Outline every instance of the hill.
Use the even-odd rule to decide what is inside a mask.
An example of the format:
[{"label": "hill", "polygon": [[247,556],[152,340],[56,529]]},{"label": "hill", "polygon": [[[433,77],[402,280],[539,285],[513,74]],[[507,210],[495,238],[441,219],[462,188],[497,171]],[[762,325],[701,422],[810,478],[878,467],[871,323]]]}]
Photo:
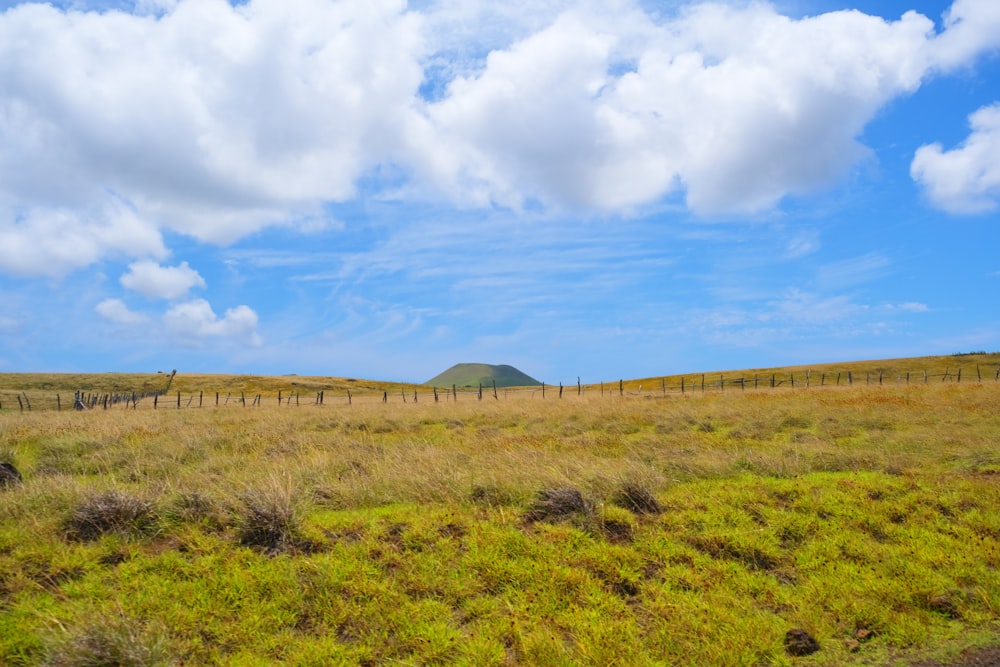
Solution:
[{"label": "hill", "polygon": [[444,372],[429,380],[424,384],[434,386],[448,386],[452,385],[464,387],[491,386],[494,381],[497,387],[509,387],[540,386],[540,382],[509,365],[495,365],[475,363],[461,363],[453,366]]}]

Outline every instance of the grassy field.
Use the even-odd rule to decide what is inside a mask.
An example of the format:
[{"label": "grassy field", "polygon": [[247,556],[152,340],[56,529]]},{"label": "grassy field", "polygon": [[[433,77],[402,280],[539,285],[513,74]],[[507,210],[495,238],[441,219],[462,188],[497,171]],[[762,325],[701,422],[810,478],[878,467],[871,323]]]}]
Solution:
[{"label": "grassy field", "polygon": [[[275,393],[298,381],[303,393],[353,386],[364,400],[280,406],[271,399],[254,409],[10,410],[6,398],[0,416],[0,461],[14,464],[24,479],[0,488],[0,665],[364,665],[387,664],[548,665],[908,665],[924,660],[950,661],[966,646],[1000,644],[1000,383],[993,381],[995,357],[942,359],[955,371],[964,362],[964,381],[896,382],[898,376],[935,362],[884,363],[883,382],[749,389],[659,394],[660,379],[628,382],[623,395],[593,386],[560,400],[525,392],[496,399],[401,402],[411,387],[331,379],[176,376],[172,391]],[[84,382],[106,391],[108,378],[0,377],[0,389],[55,393]],[[797,628],[814,637],[820,650],[798,657],[785,640]],[[379,394],[393,390],[394,401],[383,405]]]}]

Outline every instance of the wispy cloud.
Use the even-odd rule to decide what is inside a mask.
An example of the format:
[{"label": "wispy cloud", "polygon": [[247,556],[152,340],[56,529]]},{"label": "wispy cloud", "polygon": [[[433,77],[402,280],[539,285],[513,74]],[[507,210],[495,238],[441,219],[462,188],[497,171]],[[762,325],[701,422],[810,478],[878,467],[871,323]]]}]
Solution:
[{"label": "wispy cloud", "polygon": [[816,279],[819,286],[824,289],[839,289],[870,282],[888,275],[891,269],[891,260],[879,253],[872,252],[858,257],[827,263],[817,268]]}]

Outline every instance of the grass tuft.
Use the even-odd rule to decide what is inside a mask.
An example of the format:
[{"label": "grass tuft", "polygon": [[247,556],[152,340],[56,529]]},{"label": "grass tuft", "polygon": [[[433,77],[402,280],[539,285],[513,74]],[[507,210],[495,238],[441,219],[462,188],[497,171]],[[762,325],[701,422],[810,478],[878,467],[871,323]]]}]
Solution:
[{"label": "grass tuft", "polygon": [[21,474],[14,465],[8,462],[2,462],[0,465],[0,488],[15,486],[22,484],[23,479]]},{"label": "grass tuft", "polygon": [[243,492],[241,498],[243,505],[239,519],[239,541],[242,545],[260,548],[273,553],[291,550],[301,545],[301,523],[299,507],[300,501],[298,495],[290,484],[272,477],[269,484]]},{"label": "grass tuft", "polygon": [[525,515],[525,519],[529,522],[548,521],[558,521],[578,515],[588,515],[591,511],[590,505],[584,498],[580,491],[571,487],[560,487],[541,490]]},{"label": "grass tuft", "polygon": [[647,488],[636,483],[630,482],[623,484],[613,499],[613,503],[636,514],[659,514],[663,513],[663,508],[653,493]]},{"label": "grass tuft", "polygon": [[172,657],[168,639],[163,631],[117,614],[109,618],[98,618],[79,628],[67,631],[64,635],[50,639],[43,663],[44,667],[165,667],[179,663]]},{"label": "grass tuft", "polygon": [[83,498],[72,510],[64,525],[67,535],[72,539],[83,541],[94,540],[107,533],[114,533],[124,535],[138,535],[148,532],[156,522],[155,505],[142,497],[115,490],[98,493],[92,493]]}]

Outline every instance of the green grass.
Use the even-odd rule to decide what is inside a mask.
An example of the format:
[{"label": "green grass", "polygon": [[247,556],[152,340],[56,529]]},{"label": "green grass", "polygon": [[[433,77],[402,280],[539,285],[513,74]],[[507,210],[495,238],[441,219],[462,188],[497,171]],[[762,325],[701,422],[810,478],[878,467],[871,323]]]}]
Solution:
[{"label": "green grass", "polygon": [[[230,409],[0,412],[0,456],[22,471],[24,483],[0,489],[0,665],[271,665],[387,664],[552,665],[882,665],[954,657],[968,644],[1000,644],[1000,419],[1000,383],[963,382],[700,393],[647,398],[590,393],[578,398],[395,402]],[[802,628],[818,640],[821,650],[805,658],[789,655],[783,641],[790,628]]]}]

